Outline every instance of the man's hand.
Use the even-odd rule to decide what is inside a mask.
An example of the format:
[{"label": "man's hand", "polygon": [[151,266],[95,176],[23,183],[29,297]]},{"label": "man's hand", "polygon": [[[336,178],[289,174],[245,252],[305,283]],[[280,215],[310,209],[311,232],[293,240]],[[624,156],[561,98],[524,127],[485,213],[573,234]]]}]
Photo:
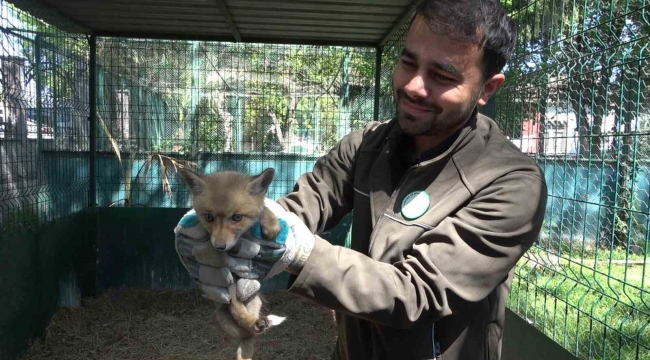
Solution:
[{"label": "man's hand", "polygon": [[259,291],[260,283],[255,279],[263,277],[259,275],[268,273],[268,269],[256,269],[250,259],[260,253],[260,246],[250,241],[242,239],[239,244],[228,253],[219,251],[214,248],[209,240],[209,234],[200,223],[194,210],[190,210],[183,217],[174,230],[176,250],[181,261],[193,279],[202,289],[205,297],[219,303],[226,304],[230,303],[230,298],[227,287],[234,282],[233,272],[241,278],[237,282],[237,297],[244,301]]},{"label": "man's hand", "polygon": [[265,199],[265,205],[276,215],[281,225],[281,231],[275,240],[264,240],[259,223],[253,228],[249,237],[243,238],[231,249],[227,252],[216,250],[209,240],[210,236],[200,223],[194,209],[185,214],[175,229],[175,240],[176,250],[181,261],[193,279],[202,288],[205,297],[219,303],[228,304],[230,300],[227,287],[235,280],[233,274],[237,276],[237,297],[244,301],[259,291],[260,287],[259,279],[270,278],[285,271],[295,274],[299,273],[312,251],[315,240],[314,236],[300,219],[296,215],[285,210],[277,203],[269,199]]},{"label": "man's hand", "polygon": [[274,201],[270,199],[266,198],[265,205],[278,219],[281,225],[281,230],[277,237],[272,241],[261,240],[261,230],[258,226],[253,228],[251,241],[259,245],[260,247],[256,255],[252,258],[251,263],[252,267],[256,269],[268,269],[267,274],[259,274],[266,278],[270,278],[284,271],[296,274],[301,271],[311,252],[314,246],[315,240],[314,236],[302,221],[293,213],[287,211]]}]

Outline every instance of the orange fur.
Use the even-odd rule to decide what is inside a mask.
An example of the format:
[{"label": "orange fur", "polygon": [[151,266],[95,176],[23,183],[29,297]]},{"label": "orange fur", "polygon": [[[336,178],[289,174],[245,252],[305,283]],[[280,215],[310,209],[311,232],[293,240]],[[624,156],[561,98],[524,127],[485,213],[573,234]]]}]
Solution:
[{"label": "orange fur", "polygon": [[[264,206],[264,198],[274,174],[273,169],[268,169],[257,176],[250,176],[239,172],[227,171],[200,176],[188,170],[180,169],[180,175],[192,193],[193,206],[201,223],[210,234],[213,246],[219,250],[225,251],[233,247],[239,240],[257,221],[261,222],[263,234],[268,239],[274,239],[280,231],[280,225],[276,216]],[[238,300],[236,292],[236,284],[230,284],[229,291],[231,303],[227,312],[224,306],[218,306],[217,321],[226,334],[240,340],[237,356],[238,359],[251,359],[254,348],[253,338],[275,324],[265,316],[261,316],[262,299],[258,294],[244,302]]]}]

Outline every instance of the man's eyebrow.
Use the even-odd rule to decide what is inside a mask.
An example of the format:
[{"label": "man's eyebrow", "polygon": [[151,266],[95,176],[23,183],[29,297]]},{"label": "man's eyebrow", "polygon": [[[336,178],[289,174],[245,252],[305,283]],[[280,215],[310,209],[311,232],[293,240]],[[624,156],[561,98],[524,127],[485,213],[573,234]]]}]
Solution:
[{"label": "man's eyebrow", "polygon": [[[426,64],[430,67],[433,67],[447,73],[462,79],[463,75],[462,71],[453,65],[449,63],[445,63],[436,61],[431,61]],[[401,55],[415,60],[417,58],[414,52],[406,48],[403,48]]]},{"label": "man's eyebrow", "polygon": [[430,61],[429,63],[428,61],[428,66],[436,68],[457,77],[463,78],[463,76],[462,71],[453,65],[448,63],[444,63],[435,61]]},{"label": "man's eyebrow", "polygon": [[401,55],[404,56],[414,59],[416,59],[416,57],[414,53],[406,48],[403,48],[402,51]]}]

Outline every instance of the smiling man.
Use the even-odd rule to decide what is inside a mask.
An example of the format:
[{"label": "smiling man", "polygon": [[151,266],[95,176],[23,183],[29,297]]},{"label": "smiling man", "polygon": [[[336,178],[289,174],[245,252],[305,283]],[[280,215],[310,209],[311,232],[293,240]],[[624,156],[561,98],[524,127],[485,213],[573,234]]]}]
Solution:
[{"label": "smiling man", "polygon": [[[210,298],[227,302],[223,285],[231,282],[223,268],[247,278],[267,278],[285,270],[293,274],[287,291],[337,311],[338,338],[334,359],[500,359],[505,310],[515,265],[540,234],[548,193],[540,168],[507,140],[493,120],[477,112],[506,80],[501,72],[515,47],[515,26],[495,0],[429,0],[419,4],[393,77],[397,117],[384,123],[371,122],[362,130],[352,132],[316,163],[314,170],[301,176],[292,192],[276,202],[266,201],[276,215],[290,226],[285,236],[273,243],[248,238],[225,262],[210,262],[214,251],[187,237],[176,237],[182,260]],[[354,211],[351,249],[334,246],[317,235],[334,226],[349,212]],[[248,296],[243,285],[239,295]]]}]

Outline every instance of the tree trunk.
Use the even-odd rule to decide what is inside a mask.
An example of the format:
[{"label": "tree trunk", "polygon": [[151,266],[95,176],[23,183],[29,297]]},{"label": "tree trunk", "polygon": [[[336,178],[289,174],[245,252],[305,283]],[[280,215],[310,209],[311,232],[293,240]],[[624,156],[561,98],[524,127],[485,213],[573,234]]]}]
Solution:
[{"label": "tree trunk", "polygon": [[[573,62],[575,63],[573,70],[574,74],[568,79],[569,83],[569,97],[571,109],[567,109],[569,115],[573,111],[576,117],[576,125],[578,130],[579,142],[577,151],[577,155],[582,158],[589,158],[590,138],[591,129],[589,125],[586,100],[590,98],[591,89],[590,84],[592,83],[590,73],[580,74],[585,65],[580,63],[585,60],[581,58],[583,51],[583,38],[581,35],[575,37],[571,45],[567,44],[567,48],[571,48],[572,45],[575,49]],[[566,148],[569,149],[569,137],[566,140]],[[567,133],[573,129],[567,128]]]},{"label": "tree trunk", "polygon": [[611,75],[611,71],[607,64],[607,57],[605,53],[603,53],[600,58],[599,63],[602,68],[599,79],[598,84],[593,84],[598,87],[594,91],[594,97],[592,100],[594,104],[592,135],[591,150],[592,155],[601,158],[602,154],[603,138],[603,125],[607,112],[607,102],[609,86],[609,79]]},{"label": "tree trunk", "polygon": [[[633,197],[631,180],[634,174],[634,161],[632,157],[636,127],[632,127],[636,105],[637,72],[644,69],[637,69],[631,68],[625,69],[620,73],[616,82],[620,84],[618,94],[622,95],[622,103],[616,103],[616,128],[618,134],[622,122],[623,127],[622,136],[617,137],[615,151],[618,156],[619,163],[616,182],[617,194],[617,209],[614,219],[614,241],[616,245],[627,249],[627,239],[629,235],[629,228]],[[619,16],[620,10],[614,13],[613,27],[615,35],[611,42],[616,43],[621,42],[626,18]],[[620,111],[621,106],[625,111]],[[628,80],[626,74],[630,75]]]},{"label": "tree trunk", "polygon": [[[1,63],[3,94],[5,108],[4,119],[4,139],[0,139],[0,151],[2,170],[0,181],[4,182],[1,186],[7,189],[8,196],[6,198],[17,200],[19,192],[27,189],[31,171],[27,168],[27,164],[34,163],[33,150],[28,143],[27,108],[27,103],[25,99],[24,80],[25,59],[14,57],[1,57]],[[16,204],[6,205],[7,209],[15,208]]]},{"label": "tree trunk", "polygon": [[122,151],[130,151],[134,150],[132,145],[131,126],[130,97],[130,90],[115,90],[116,101],[115,106],[116,116],[113,122],[111,130],[114,137],[118,142]]},{"label": "tree trunk", "polygon": [[276,136],[277,136],[280,145],[281,143],[284,147],[284,143],[285,145],[283,134],[281,127],[281,125],[275,113],[271,112],[270,111],[270,116],[272,119]]},{"label": "tree trunk", "polygon": [[339,115],[340,113],[337,136],[337,140],[341,140],[351,129],[350,97],[350,88],[349,84],[351,69],[351,51],[346,50],[341,61],[341,86],[339,90]]},{"label": "tree trunk", "polygon": [[225,141],[223,151],[227,152],[232,151],[233,125],[234,121],[234,116],[229,112],[228,112],[224,106],[225,104],[225,95],[219,94],[216,98],[216,108],[220,117],[224,122],[224,127]]},{"label": "tree trunk", "polygon": [[295,112],[297,104],[297,99],[295,95],[291,94],[291,89],[289,89],[288,107],[287,109],[285,126],[284,149],[285,152],[289,150],[291,146],[295,139],[295,137],[292,130],[293,124],[295,121]]},{"label": "tree trunk", "polygon": [[620,138],[618,143],[621,147],[617,177],[618,199],[616,219],[617,223],[614,239],[617,246],[627,248],[636,244],[628,244],[628,239],[630,231],[631,217],[630,213],[633,208],[633,194],[631,190],[634,185],[632,181],[635,169],[635,162],[633,158],[634,148],[634,140],[638,129],[636,125],[636,102],[638,98],[638,82],[640,78],[634,75],[636,71],[641,72],[642,69],[635,70],[631,67],[629,70],[629,79],[621,77],[621,91],[623,95],[623,101],[624,111],[621,118],[623,126],[623,134]]}]

